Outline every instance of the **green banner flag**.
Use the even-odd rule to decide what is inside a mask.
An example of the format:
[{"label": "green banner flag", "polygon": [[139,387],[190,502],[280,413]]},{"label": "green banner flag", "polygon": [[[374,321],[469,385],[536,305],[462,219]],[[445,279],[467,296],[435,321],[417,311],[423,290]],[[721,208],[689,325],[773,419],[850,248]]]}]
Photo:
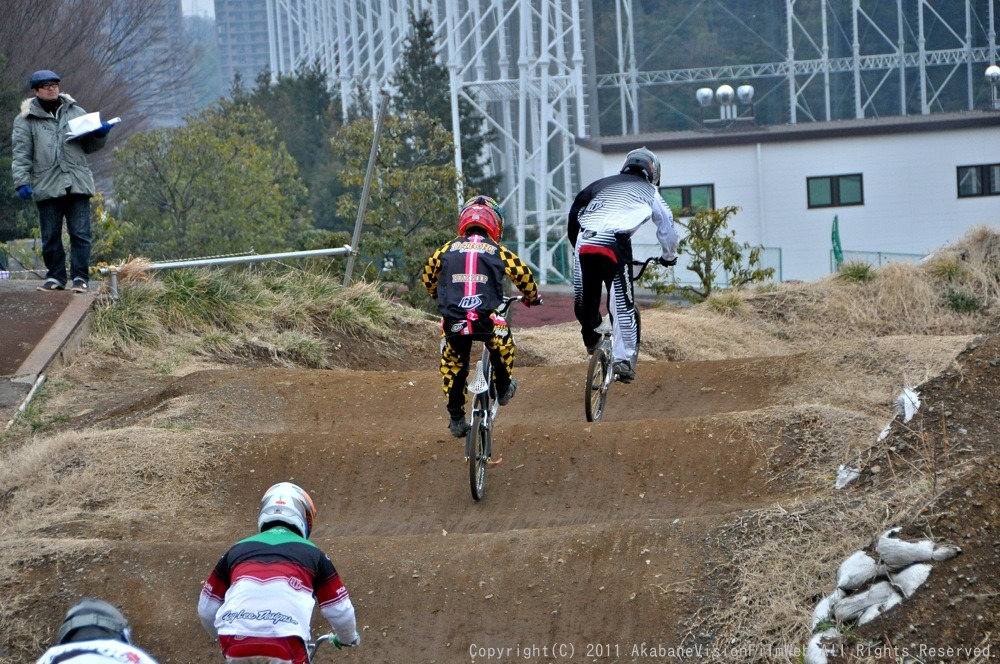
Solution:
[{"label": "green banner flag", "polygon": [[844,259],[841,244],[839,230],[839,224],[838,217],[835,215],[832,228],[832,249],[836,267],[840,266]]}]

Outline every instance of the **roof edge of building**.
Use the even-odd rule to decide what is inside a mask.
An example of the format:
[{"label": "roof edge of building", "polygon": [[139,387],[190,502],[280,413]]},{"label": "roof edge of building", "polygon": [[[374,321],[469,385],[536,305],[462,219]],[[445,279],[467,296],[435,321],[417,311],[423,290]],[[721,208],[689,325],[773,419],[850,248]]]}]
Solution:
[{"label": "roof edge of building", "polygon": [[576,137],[577,145],[602,153],[615,153],[643,146],[653,150],[725,146],[880,135],[904,134],[1000,126],[1000,112],[976,111],[910,116],[899,116],[779,125],[760,126],[722,130],[681,131],[605,137]]}]

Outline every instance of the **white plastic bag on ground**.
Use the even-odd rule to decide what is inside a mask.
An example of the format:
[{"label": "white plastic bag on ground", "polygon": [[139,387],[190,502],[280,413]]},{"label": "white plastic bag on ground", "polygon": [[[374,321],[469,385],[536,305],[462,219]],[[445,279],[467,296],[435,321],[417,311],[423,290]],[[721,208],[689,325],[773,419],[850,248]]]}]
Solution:
[{"label": "white plastic bag on ground", "polygon": [[883,605],[893,600],[894,604],[899,602],[900,596],[887,581],[882,581],[873,585],[868,589],[846,597],[837,602],[834,608],[834,616],[841,621],[847,621],[857,619],[870,607]]},{"label": "white plastic bag on ground", "polygon": [[835,489],[840,490],[855,480],[860,476],[860,472],[856,468],[840,465],[838,470],[838,474],[835,483]]},{"label": "white plastic bag on ground", "polygon": [[804,664],[827,664],[828,660],[827,654],[836,654],[839,650],[835,644],[841,639],[841,635],[837,628],[832,627],[824,631],[813,635],[808,644],[804,660]]},{"label": "white plastic bag on ground", "polygon": [[962,552],[961,548],[955,545],[949,544],[943,544],[935,547],[932,557],[934,561],[942,561],[947,560],[956,556]]},{"label": "white plastic bag on ground", "polygon": [[837,587],[846,591],[854,590],[864,585],[877,576],[879,569],[877,562],[870,556],[860,549],[847,558],[840,566],[837,576]]},{"label": "white plastic bag on ground", "polygon": [[814,630],[822,623],[833,618],[833,605],[847,594],[837,587],[834,592],[821,600],[814,609],[812,621],[812,629]]},{"label": "white plastic bag on ground", "polygon": [[896,570],[904,568],[916,562],[926,562],[932,560],[934,552],[934,543],[930,540],[922,540],[915,542],[900,540],[895,537],[902,529],[897,527],[886,531],[879,539],[876,546],[876,550],[882,561],[889,569]]},{"label": "white plastic bag on ground", "polygon": [[909,422],[916,413],[921,404],[919,395],[913,388],[905,387],[902,393],[898,398],[898,403],[904,418],[904,422]]},{"label": "white plastic bag on ground", "polygon": [[890,583],[906,598],[911,597],[915,592],[927,579],[932,569],[931,565],[924,563],[918,563],[909,566],[894,574],[890,574]]}]

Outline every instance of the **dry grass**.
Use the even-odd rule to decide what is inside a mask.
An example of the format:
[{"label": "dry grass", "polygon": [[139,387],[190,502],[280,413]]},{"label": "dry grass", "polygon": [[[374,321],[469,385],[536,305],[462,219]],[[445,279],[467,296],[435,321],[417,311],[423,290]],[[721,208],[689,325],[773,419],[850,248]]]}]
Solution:
[{"label": "dry grass", "polygon": [[[799,443],[795,461],[776,477],[780,482],[805,475],[799,497],[744,514],[714,533],[714,549],[720,557],[713,572],[724,599],[690,625],[687,638],[694,641],[697,633],[713,633],[716,643],[774,653],[754,660],[765,662],[797,661],[782,654],[790,648],[804,648],[812,633],[811,616],[817,602],[834,590],[838,566],[855,550],[870,549],[876,537],[891,526],[912,523],[951,485],[977,467],[976,459],[936,449],[935,443],[922,433],[922,415],[908,424],[896,423],[895,431],[917,441],[905,459],[899,453],[899,438],[863,441],[858,435],[865,423],[847,413],[838,414],[829,410],[792,412],[771,409],[762,416],[786,430],[821,432],[833,427],[845,430]],[[874,489],[833,491],[833,475],[818,471],[837,467],[829,463],[830,454],[847,464],[866,470],[875,462],[885,464]],[[802,427],[802,417],[825,418],[819,426]],[[755,431],[762,422],[754,422]]]},{"label": "dry grass", "polygon": [[151,513],[167,516],[190,507],[190,499],[211,483],[211,467],[219,462],[219,432],[211,431],[212,447],[202,442],[210,436],[200,431],[132,427],[113,431],[65,431],[52,436],[32,438],[22,446],[0,456],[0,492],[3,508],[0,512],[0,531],[17,532],[24,537],[59,534],[63,529],[71,531],[101,528],[103,537],[110,537],[107,523],[129,524]]},{"label": "dry grass", "polygon": [[389,340],[398,321],[423,318],[420,313],[394,304],[376,285],[360,282],[345,288],[328,276],[295,270],[233,270],[187,269],[150,273],[147,260],[135,259],[121,266],[119,300],[103,300],[95,310],[90,341],[101,351],[135,358],[164,347],[224,362],[250,359],[280,366],[319,368],[330,367],[329,334],[341,334],[354,339]]}]

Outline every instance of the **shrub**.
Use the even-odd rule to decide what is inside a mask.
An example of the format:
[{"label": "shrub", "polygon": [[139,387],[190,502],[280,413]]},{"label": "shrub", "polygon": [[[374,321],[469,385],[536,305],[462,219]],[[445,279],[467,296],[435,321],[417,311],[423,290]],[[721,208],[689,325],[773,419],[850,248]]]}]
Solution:
[{"label": "shrub", "polygon": [[710,295],[707,301],[708,307],[717,313],[724,315],[734,315],[742,305],[742,299],[739,294],[731,291],[723,292]]},{"label": "shrub", "polygon": [[949,288],[944,293],[944,298],[950,308],[957,312],[966,313],[970,313],[980,309],[981,304],[976,296],[968,290],[963,288]]},{"label": "shrub", "polygon": [[837,278],[843,281],[855,283],[865,283],[874,280],[875,276],[875,269],[870,264],[859,261],[849,261],[842,264],[839,269],[837,274]]}]

